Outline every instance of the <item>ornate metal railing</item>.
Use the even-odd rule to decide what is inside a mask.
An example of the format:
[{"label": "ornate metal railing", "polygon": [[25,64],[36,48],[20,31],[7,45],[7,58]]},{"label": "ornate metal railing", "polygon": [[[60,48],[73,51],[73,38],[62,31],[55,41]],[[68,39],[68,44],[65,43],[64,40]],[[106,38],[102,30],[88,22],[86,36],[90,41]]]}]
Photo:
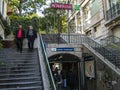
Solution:
[{"label": "ornate metal railing", "polygon": [[66,42],[71,43],[84,44],[84,43],[87,44],[92,48],[99,53],[106,59],[107,59],[117,67],[120,68],[120,64],[118,63],[119,61],[120,63],[119,58],[118,56],[113,53],[115,52],[111,52],[109,51],[101,45],[96,42],[90,38],[84,35],[79,35],[73,34],[71,35],[70,33],[69,37],[67,34],[63,34],[60,36],[64,38],[65,41],[66,39]]},{"label": "ornate metal railing", "polygon": [[120,38],[112,35],[113,36],[109,36],[105,38],[100,40],[100,43],[104,46],[111,45],[109,44],[115,43],[113,44],[118,43],[120,43]]},{"label": "ornate metal railing", "polygon": [[108,20],[112,19],[117,16],[120,15],[120,3],[118,3],[112,7],[108,10],[106,12],[106,20]]},{"label": "ornate metal railing", "polygon": [[64,41],[65,40],[60,37],[60,34],[47,34],[49,35],[45,34],[42,34],[42,38],[44,42],[44,43],[48,44],[47,43],[51,44],[49,43],[67,43]]}]

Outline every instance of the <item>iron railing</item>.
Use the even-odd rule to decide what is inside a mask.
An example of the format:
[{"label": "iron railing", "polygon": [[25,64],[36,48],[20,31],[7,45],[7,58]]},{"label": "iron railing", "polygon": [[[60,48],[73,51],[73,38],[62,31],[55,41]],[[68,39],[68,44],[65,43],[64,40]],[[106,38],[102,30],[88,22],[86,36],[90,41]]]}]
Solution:
[{"label": "iron railing", "polygon": [[52,43],[52,44],[55,43],[66,43],[63,38],[60,37],[60,34],[47,34],[49,35],[42,34],[42,38],[43,40],[46,44],[49,43],[49,44]]},{"label": "iron railing", "polygon": [[43,58],[45,62],[47,70],[47,74],[48,74],[51,88],[51,90],[56,90],[56,87],[54,79],[52,73],[49,63],[48,58],[46,52],[44,43],[41,35],[40,36],[40,47],[42,48],[41,51],[42,49]]},{"label": "iron railing", "polygon": [[113,44],[118,43],[120,43],[120,38],[112,35],[113,36],[109,36],[105,38],[100,40],[100,43],[104,46],[111,45],[109,44],[115,43]]},{"label": "iron railing", "polygon": [[108,10],[106,12],[106,19],[108,20],[112,19],[117,16],[120,15],[120,3],[118,3],[112,7]]},{"label": "iron railing", "polygon": [[[70,39],[69,43],[74,43],[81,44],[85,44],[83,43],[87,44],[92,48],[99,53],[106,59],[107,59],[117,67],[119,67],[120,69],[119,64],[118,62],[120,62],[119,59],[119,57],[116,57],[118,56],[113,53],[109,51],[101,45],[96,42],[90,38],[84,35],[79,35],[71,34],[73,35],[69,35],[69,39]],[[67,35],[64,34],[60,36],[63,37],[66,41],[67,43],[68,41],[68,35],[66,34]]]}]

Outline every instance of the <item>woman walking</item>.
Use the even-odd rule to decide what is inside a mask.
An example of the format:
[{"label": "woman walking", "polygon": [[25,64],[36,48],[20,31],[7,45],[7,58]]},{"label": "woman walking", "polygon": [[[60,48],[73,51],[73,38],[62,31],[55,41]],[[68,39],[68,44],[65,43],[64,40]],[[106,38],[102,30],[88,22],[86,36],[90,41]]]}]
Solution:
[{"label": "woman walking", "polygon": [[20,51],[22,53],[23,44],[23,40],[25,36],[24,30],[22,29],[22,25],[19,25],[19,27],[15,34],[16,41],[17,51]]}]

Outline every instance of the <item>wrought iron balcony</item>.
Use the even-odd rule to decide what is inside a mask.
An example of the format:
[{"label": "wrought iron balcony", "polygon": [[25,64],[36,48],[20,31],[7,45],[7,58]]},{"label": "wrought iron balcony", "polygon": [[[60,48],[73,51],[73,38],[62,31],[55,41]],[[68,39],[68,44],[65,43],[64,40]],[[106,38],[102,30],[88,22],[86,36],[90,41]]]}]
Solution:
[{"label": "wrought iron balcony", "polygon": [[111,20],[119,16],[120,14],[120,3],[118,3],[112,7],[108,10],[106,12],[106,20],[108,20],[106,21]]}]

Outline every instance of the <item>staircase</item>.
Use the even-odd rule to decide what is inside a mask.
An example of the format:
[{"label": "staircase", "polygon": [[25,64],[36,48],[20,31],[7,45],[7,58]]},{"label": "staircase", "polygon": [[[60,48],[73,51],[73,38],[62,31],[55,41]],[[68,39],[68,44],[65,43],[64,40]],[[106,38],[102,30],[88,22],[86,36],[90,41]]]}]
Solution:
[{"label": "staircase", "polygon": [[[113,52],[111,52],[101,45],[90,38],[84,35],[72,35],[72,33],[69,37],[70,41],[69,43],[74,43],[81,44],[86,48],[88,49],[93,53],[97,55],[98,55],[99,58],[110,67],[115,70],[116,70],[120,69],[120,60],[118,56]],[[68,42],[68,35],[61,35],[62,38],[67,42]],[[119,72],[120,75],[120,72],[118,71],[115,72]],[[118,42],[117,40],[116,42]],[[102,57],[99,57],[100,56]]]},{"label": "staircase", "polygon": [[7,48],[5,49],[1,49],[0,52],[0,90],[43,90],[42,76],[41,75],[39,64],[37,52],[37,51],[35,48],[33,52],[28,52],[27,49],[24,49],[22,53],[20,53],[15,50],[11,48]]}]

